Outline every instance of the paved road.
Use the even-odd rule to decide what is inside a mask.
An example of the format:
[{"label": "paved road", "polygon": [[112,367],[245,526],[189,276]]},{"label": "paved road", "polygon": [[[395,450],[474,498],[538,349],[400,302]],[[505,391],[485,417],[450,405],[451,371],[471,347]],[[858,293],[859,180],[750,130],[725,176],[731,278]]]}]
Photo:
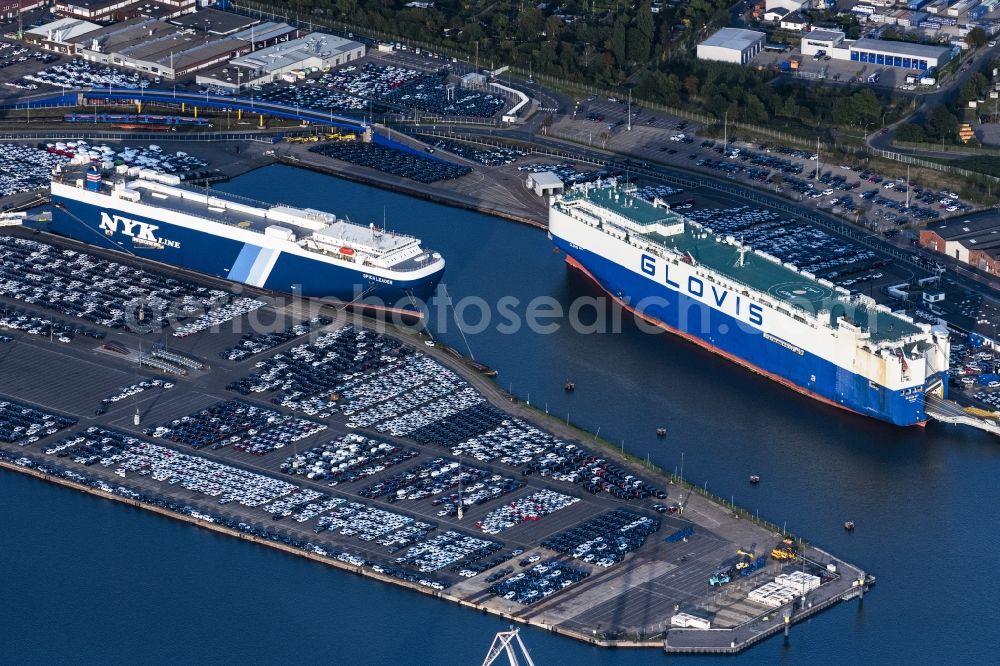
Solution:
[{"label": "paved road", "polygon": [[[893,145],[893,141],[896,128],[903,123],[920,123],[924,122],[930,110],[939,105],[949,103],[957,97],[961,87],[974,73],[979,71],[984,62],[991,63],[1000,53],[1000,45],[993,47],[983,47],[975,52],[968,64],[962,66],[956,74],[952,75],[947,84],[930,93],[923,96],[921,104],[912,114],[886,127],[888,131],[883,134],[881,128],[869,135],[866,139],[867,146],[878,149],[913,154],[937,155],[932,152],[898,148]],[[954,153],[948,155],[954,158]]]}]

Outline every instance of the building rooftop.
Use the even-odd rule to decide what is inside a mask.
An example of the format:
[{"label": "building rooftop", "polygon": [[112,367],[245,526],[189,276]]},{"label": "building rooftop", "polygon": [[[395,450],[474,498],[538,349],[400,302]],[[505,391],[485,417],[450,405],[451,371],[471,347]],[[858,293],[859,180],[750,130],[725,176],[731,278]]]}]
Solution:
[{"label": "building rooftop", "polygon": [[177,31],[176,27],[153,18],[137,17],[102,27],[95,31],[71,40],[85,48],[91,48],[92,43],[96,40],[101,51],[106,52],[116,51],[120,46],[141,42],[144,36],[149,37]]},{"label": "building rooftop", "polygon": [[265,48],[233,60],[233,64],[259,69],[270,72],[294,66],[309,58],[331,58],[338,54],[364,47],[361,43],[336,36],[320,33],[311,33],[302,37]]},{"label": "building rooftop", "polygon": [[814,30],[802,36],[805,39],[819,41],[841,42],[845,37],[845,33],[841,31],[825,30]]},{"label": "building rooftop", "polygon": [[65,42],[92,32],[101,28],[101,26],[87,21],[73,18],[63,18],[26,31],[28,34],[37,35],[51,41]]},{"label": "building rooftop", "polygon": [[248,43],[243,40],[232,38],[223,38],[200,44],[193,44],[179,54],[161,51],[157,54],[153,54],[153,61],[165,66],[170,66],[177,70],[181,70],[217,59],[231,53],[248,48]]},{"label": "building rooftop", "polygon": [[529,176],[536,185],[543,187],[563,187],[563,181],[554,173],[550,171],[542,171],[533,173]]},{"label": "building rooftop", "polygon": [[765,33],[751,30],[735,28],[722,28],[702,42],[698,45],[712,46],[733,49],[741,51],[765,38]]},{"label": "building rooftop", "polygon": [[206,8],[193,13],[174,18],[170,22],[176,25],[220,36],[227,36],[261,23],[260,19],[256,19],[210,8]]},{"label": "building rooftop", "polygon": [[[111,7],[115,5],[120,4],[121,0],[64,0],[55,4],[58,9],[64,7],[69,11],[76,9],[83,9],[91,11],[95,11]],[[135,0],[137,3],[139,0]]]},{"label": "building rooftop", "polygon": [[247,42],[232,38],[224,38],[154,19],[136,18],[99,29],[73,41],[85,48],[91,48],[95,40],[101,53],[117,53],[134,60],[156,63],[174,69],[183,69],[221,56],[247,46]]},{"label": "building rooftop", "polygon": [[269,41],[278,38],[296,31],[297,29],[283,22],[272,22],[268,21],[245,29],[235,33],[232,37],[255,43]]},{"label": "building rooftop", "polygon": [[936,46],[904,42],[862,38],[849,45],[851,49],[870,51],[889,52],[895,55],[908,56],[914,56],[922,58],[939,58],[951,51],[950,47],[944,46]]},{"label": "building rooftop", "polygon": [[165,4],[153,2],[149,2],[135,8],[136,15],[161,19],[169,16],[177,11],[177,8]]},{"label": "building rooftop", "polygon": [[959,242],[963,244],[968,250],[980,250],[986,252],[992,253],[1000,249],[1000,230],[994,230],[991,232],[985,232],[981,234],[960,239]]},{"label": "building rooftop", "polygon": [[960,240],[964,238],[981,236],[985,234],[995,233],[1000,237],[1000,216],[994,215],[989,215],[972,219],[958,220],[952,219],[931,224],[926,227],[927,231],[935,233],[944,240]]}]

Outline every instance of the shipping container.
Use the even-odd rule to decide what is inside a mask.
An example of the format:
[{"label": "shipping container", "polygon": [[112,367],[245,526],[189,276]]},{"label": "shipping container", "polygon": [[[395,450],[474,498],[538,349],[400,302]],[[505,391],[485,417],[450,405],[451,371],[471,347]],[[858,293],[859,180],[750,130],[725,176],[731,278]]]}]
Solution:
[{"label": "shipping container", "polygon": [[671,625],[678,627],[702,629],[711,629],[711,621],[685,613],[677,613],[671,617]]}]

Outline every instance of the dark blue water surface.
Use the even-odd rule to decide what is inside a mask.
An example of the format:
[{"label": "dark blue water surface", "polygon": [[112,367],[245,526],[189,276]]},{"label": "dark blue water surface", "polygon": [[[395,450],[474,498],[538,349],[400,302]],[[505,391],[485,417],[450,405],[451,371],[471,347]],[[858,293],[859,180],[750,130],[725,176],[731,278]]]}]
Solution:
[{"label": "dark blue water surface", "polygon": [[[467,337],[476,358],[501,370],[497,382],[553,412],[673,471],[684,460],[684,475],[877,575],[879,584],[863,603],[849,602],[793,628],[789,644],[774,638],[731,660],[835,663],[996,662],[998,645],[997,554],[1000,550],[1000,441],[984,434],[933,424],[925,428],[899,429],[818,404],[671,336],[642,333],[626,319],[619,334],[582,335],[563,325],[553,334],[481,332]],[[303,660],[350,664],[479,664],[502,620],[12,473],[0,473],[2,603],[0,613],[4,661],[213,662]],[[548,294],[564,305],[580,295],[600,295],[554,253],[543,231],[288,167],[268,167],[224,185],[226,190],[273,201],[330,210],[360,223],[381,222],[384,208],[389,228],[418,236],[448,259],[445,282],[452,297],[480,296],[491,304],[508,295],[524,301]],[[533,628],[522,632],[538,664],[646,664],[668,659],[658,650],[599,650]],[[440,337],[462,350],[467,346],[453,324]],[[853,535],[841,529],[847,518],[858,523]],[[751,472],[764,478],[757,488],[747,484]],[[567,378],[576,382],[575,393],[562,390]],[[654,436],[658,426],[669,428],[666,440]]]}]

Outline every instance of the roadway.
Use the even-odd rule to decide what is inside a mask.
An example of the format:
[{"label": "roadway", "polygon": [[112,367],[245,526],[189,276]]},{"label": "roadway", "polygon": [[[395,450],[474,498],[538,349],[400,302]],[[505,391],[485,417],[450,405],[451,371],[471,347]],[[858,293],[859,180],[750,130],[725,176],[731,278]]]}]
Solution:
[{"label": "roadway", "polygon": [[252,98],[219,96],[172,90],[163,90],[148,88],[144,90],[110,89],[93,89],[83,93],[85,98],[94,99],[139,100],[147,103],[158,102],[173,104],[185,103],[190,106],[239,110],[251,113],[265,112],[270,115],[288,119],[333,125],[356,131],[362,131],[368,126],[363,120],[353,117],[326,112],[288,106]]},{"label": "roadway", "polygon": [[887,126],[885,134],[881,129],[869,135],[866,139],[866,143],[870,148],[911,154],[942,155],[954,157],[954,153],[941,153],[897,148],[893,143],[896,128],[903,123],[924,123],[929,111],[938,105],[950,103],[957,96],[961,86],[981,69],[971,65],[981,61],[991,62],[1000,55],[1000,44],[993,47],[982,47],[972,54],[969,58],[950,79],[948,84],[924,95],[920,106],[907,116]]}]

